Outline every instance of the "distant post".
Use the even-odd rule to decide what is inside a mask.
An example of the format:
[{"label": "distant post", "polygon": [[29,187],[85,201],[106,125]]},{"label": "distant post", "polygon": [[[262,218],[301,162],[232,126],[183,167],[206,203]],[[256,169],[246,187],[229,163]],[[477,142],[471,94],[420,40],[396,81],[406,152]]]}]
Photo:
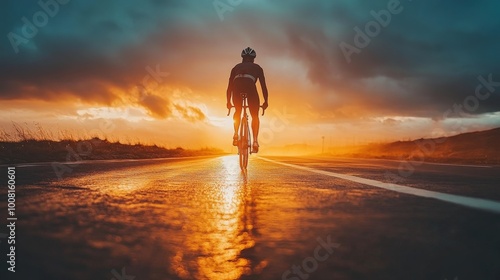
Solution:
[{"label": "distant post", "polygon": [[324,150],[325,136],[322,136],[322,154],[324,154]]}]

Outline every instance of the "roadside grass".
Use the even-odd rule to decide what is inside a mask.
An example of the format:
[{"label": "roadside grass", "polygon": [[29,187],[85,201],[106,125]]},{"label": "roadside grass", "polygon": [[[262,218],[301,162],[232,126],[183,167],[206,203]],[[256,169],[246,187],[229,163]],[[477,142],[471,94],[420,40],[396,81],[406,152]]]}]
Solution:
[{"label": "roadside grass", "polygon": [[12,130],[8,131],[3,128],[0,132],[0,164],[25,163],[40,162],[90,160],[115,159],[140,159],[195,156],[224,154],[222,150],[208,147],[196,150],[185,149],[181,147],[173,148],[162,147],[154,144],[145,144],[138,140],[133,143],[121,143],[120,140],[110,140],[106,137],[88,137],[78,136],[75,132],[67,130],[59,131],[56,136],[53,132],[43,128],[40,124],[36,123],[31,128],[27,123],[21,124],[12,122]]}]

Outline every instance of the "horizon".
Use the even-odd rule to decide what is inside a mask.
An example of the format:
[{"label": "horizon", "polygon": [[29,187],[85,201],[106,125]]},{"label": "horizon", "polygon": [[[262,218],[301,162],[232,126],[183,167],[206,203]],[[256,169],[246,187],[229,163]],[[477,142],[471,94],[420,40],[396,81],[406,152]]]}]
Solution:
[{"label": "horizon", "polygon": [[[331,140],[318,145],[303,143],[294,143],[281,146],[274,146],[266,147],[259,153],[266,156],[337,156],[359,156],[364,154],[369,157],[385,155],[377,153],[374,154],[367,151],[366,148],[375,148],[381,145],[388,145],[402,143],[413,143],[417,145],[419,151],[426,153],[430,152],[420,147],[427,144],[418,144],[419,141],[433,140],[432,145],[443,143],[440,139],[443,138],[447,139],[469,134],[482,133],[489,132],[495,130],[500,130],[500,126],[491,129],[465,132],[442,137],[428,138],[411,138],[392,141],[369,142],[362,139],[352,139],[352,142],[347,141],[333,146]],[[0,143],[22,143],[27,141],[42,142],[46,141],[58,143],[68,141],[72,143],[89,143],[93,146],[101,146],[93,142],[97,140],[111,144],[118,144],[132,147],[136,146],[149,147],[155,147],[168,150],[176,150],[180,149],[188,151],[212,151],[213,153],[232,154],[236,148],[226,150],[215,147],[207,146],[196,148],[188,148],[181,146],[167,146],[151,143],[141,142],[140,138],[124,140],[98,136],[77,137],[69,132],[58,132],[59,137],[55,137],[51,132],[45,130],[39,125],[35,123],[36,131],[30,130],[27,124],[22,125],[12,122],[13,132],[9,134],[4,130],[0,132]],[[416,152],[410,148],[407,152]]]},{"label": "horizon", "polygon": [[[11,131],[12,122],[23,123],[34,129],[37,124],[56,135],[63,130],[78,137],[98,136],[125,143],[129,139],[162,146],[192,149],[211,147],[231,151],[232,119],[226,116],[225,93],[230,69],[240,61],[240,50],[250,45],[257,53],[256,63],[263,67],[269,90],[269,108],[261,119],[260,143],[263,149],[303,144],[321,148],[323,139],[328,147],[344,146],[350,143],[389,142],[407,139],[433,138],[500,127],[499,65],[500,59],[495,53],[500,48],[500,40],[491,35],[500,24],[493,11],[498,10],[499,4],[493,1],[477,3],[374,1],[366,3],[348,1],[290,2],[286,5],[263,0],[221,5],[191,1],[162,3],[148,2],[139,4],[114,0],[104,5],[71,1],[47,1],[42,3],[56,3],[49,7],[29,2],[10,1],[2,12],[4,44],[0,45],[0,68],[3,74],[0,78],[0,131]],[[35,15],[47,14],[43,23]],[[457,15],[464,19],[457,23]]]}]

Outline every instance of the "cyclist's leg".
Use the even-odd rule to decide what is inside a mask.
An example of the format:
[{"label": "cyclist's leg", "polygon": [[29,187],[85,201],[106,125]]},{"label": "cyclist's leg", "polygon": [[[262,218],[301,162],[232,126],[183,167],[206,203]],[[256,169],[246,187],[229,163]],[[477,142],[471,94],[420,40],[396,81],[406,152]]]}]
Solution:
[{"label": "cyclist's leg", "polygon": [[259,117],[259,109],[260,101],[258,93],[256,91],[248,94],[248,96],[249,110],[252,118],[252,122],[251,127],[252,125],[253,138],[253,142],[258,144],[258,139],[260,122]]},{"label": "cyclist's leg", "polygon": [[233,103],[235,107],[235,112],[233,116],[234,128],[234,134],[233,138],[238,135],[238,131],[241,119],[242,105],[242,98],[240,94],[241,93],[233,93],[232,100],[233,98]]}]

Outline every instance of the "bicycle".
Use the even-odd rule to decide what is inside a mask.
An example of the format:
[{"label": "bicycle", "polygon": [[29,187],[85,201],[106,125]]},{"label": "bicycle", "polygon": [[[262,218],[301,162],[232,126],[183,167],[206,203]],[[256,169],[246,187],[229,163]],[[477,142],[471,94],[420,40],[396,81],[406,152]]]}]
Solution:
[{"label": "bicycle", "polygon": [[[252,154],[252,146],[248,118],[247,110],[248,106],[247,93],[241,93],[242,99],[242,107],[243,111],[240,123],[238,139],[238,151],[240,167],[243,171],[247,170],[249,154]],[[230,114],[231,108],[235,108],[233,106],[228,109],[228,117]],[[264,109],[263,110],[262,116],[264,116],[265,110],[262,106],[259,107]]]}]

